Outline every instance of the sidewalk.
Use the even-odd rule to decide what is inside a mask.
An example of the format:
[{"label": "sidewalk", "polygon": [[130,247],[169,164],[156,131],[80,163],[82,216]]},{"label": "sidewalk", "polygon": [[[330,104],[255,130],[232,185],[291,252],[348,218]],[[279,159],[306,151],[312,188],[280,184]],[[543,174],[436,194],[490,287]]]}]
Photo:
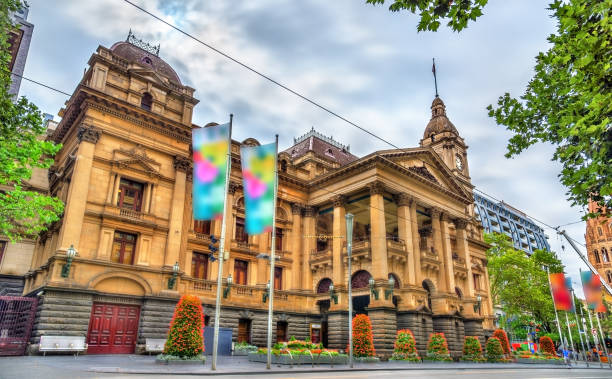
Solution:
[{"label": "sidewalk", "polygon": [[[210,355],[205,365],[163,365],[155,363],[155,356],[135,355],[88,355],[76,357],[63,355],[49,356],[0,357],[0,373],[3,367],[36,367],[41,370],[47,368],[51,371],[64,370],[75,372],[136,374],[209,375],[252,374],[279,373],[322,372],[336,372],[356,370],[362,371],[389,370],[464,370],[499,368],[536,370],[541,369],[551,369],[568,370],[567,366],[542,364],[524,364],[510,363],[506,364],[494,363],[403,363],[396,362],[364,363],[354,364],[353,370],[347,365],[336,365],[332,368],[328,365],[315,366],[303,365],[291,367],[274,365],[270,370],[266,370],[265,364],[249,362],[247,357],[218,357],[217,371],[212,371],[210,365]],[[582,363],[577,366],[573,364],[571,368],[586,368],[586,364]],[[600,369],[599,364],[589,364],[590,368]],[[608,366],[604,364],[604,369],[609,370]]]}]

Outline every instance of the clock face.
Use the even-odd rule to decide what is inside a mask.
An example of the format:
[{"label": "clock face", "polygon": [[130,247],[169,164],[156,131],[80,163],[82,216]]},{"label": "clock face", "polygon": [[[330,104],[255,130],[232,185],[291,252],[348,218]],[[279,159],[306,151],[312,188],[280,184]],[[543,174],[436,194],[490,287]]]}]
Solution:
[{"label": "clock face", "polygon": [[463,162],[461,157],[457,155],[456,158],[456,166],[461,172],[463,169]]}]

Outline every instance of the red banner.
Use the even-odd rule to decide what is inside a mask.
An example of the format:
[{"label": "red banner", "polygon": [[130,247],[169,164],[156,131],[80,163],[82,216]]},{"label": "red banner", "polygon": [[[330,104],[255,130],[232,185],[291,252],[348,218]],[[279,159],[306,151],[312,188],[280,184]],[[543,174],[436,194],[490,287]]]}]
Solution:
[{"label": "red banner", "polygon": [[553,298],[556,310],[561,310],[568,311],[572,309],[572,304],[571,295],[569,290],[567,286],[565,277],[563,273],[553,273],[548,277],[550,278],[551,288],[553,294]]}]

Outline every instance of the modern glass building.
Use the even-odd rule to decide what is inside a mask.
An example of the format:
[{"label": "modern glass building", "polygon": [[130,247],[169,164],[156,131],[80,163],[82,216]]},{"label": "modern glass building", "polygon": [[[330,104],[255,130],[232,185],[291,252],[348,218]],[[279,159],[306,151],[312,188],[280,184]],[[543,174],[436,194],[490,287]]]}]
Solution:
[{"label": "modern glass building", "polygon": [[544,233],[543,229],[535,224],[526,214],[507,204],[503,201],[497,202],[480,194],[474,193],[475,205],[475,214],[482,224],[486,232],[490,233],[494,232],[506,234],[513,240],[515,248],[522,250],[529,254],[538,249],[550,250],[550,246],[547,240],[548,236]]}]

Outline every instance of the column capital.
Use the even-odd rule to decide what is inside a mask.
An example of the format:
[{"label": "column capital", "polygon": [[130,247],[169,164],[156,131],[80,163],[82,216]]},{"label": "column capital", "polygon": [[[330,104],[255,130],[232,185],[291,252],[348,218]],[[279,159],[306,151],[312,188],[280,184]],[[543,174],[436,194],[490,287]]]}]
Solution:
[{"label": "column capital", "polygon": [[304,210],[304,204],[295,202],[294,202],[292,203],[291,204],[292,214],[295,215],[301,215],[303,210]]},{"label": "column capital", "polygon": [[469,220],[463,219],[461,219],[459,218],[454,220],[454,223],[457,229],[466,229],[468,221]]},{"label": "column capital", "polygon": [[370,193],[370,195],[380,195],[384,193],[385,188],[384,184],[380,181],[374,181],[368,185]]},{"label": "column capital", "polygon": [[100,131],[92,127],[80,126],[78,130],[78,134],[77,135],[79,140],[89,142],[95,144],[97,143],[99,139],[101,134]]},{"label": "column capital", "polygon": [[304,217],[314,217],[317,211],[317,208],[312,206],[305,206],[304,209]]},{"label": "column capital", "polygon": [[343,207],[346,203],[347,198],[343,195],[338,195],[334,197],[331,200],[333,204],[334,208],[339,207]]},{"label": "column capital", "polygon": [[451,219],[448,213],[444,212],[441,212],[440,219],[441,217],[441,221],[446,222],[450,222],[451,220]]},{"label": "column capital", "polygon": [[410,206],[414,200],[414,198],[406,193],[400,193],[393,196],[398,206]]},{"label": "column capital", "polygon": [[191,167],[191,160],[188,158],[181,156],[175,156],[173,165],[175,170],[185,172],[189,171]]},{"label": "column capital", "polygon": [[236,191],[240,188],[240,184],[239,184],[235,182],[230,181],[229,185],[228,186],[228,193],[232,195],[234,195]]},{"label": "column capital", "polygon": [[439,219],[442,213],[442,211],[441,209],[436,207],[432,207],[431,210],[431,215],[432,219]]}]

